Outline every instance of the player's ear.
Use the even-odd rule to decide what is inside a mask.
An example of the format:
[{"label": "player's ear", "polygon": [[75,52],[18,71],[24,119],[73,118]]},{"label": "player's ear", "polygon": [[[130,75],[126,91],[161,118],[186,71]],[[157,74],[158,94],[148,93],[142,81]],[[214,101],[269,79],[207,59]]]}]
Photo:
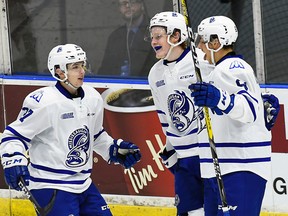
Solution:
[{"label": "player's ear", "polygon": [[219,38],[214,38],[216,39],[212,39],[214,40],[210,43],[212,44],[214,49],[218,49],[221,45],[218,39]]},{"label": "player's ear", "polygon": [[64,73],[60,68],[56,68],[55,71],[55,75],[56,73],[57,77],[61,78],[61,75],[62,77]]},{"label": "player's ear", "polygon": [[175,31],[171,36],[173,44],[174,43],[176,43],[180,41],[180,33],[177,31]]}]

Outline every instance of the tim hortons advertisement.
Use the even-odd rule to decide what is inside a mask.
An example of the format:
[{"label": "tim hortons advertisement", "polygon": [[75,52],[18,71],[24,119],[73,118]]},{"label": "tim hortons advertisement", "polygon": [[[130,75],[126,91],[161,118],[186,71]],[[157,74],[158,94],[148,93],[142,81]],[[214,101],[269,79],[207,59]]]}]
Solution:
[{"label": "tim hortons advertisement", "polygon": [[[150,90],[105,89],[96,88],[101,94],[105,102],[104,121],[104,129],[114,138],[120,138],[137,144],[140,148],[142,155],[141,161],[132,168],[124,170],[120,165],[107,164],[99,155],[94,154],[94,166],[92,174],[92,178],[95,183],[101,192],[105,194],[126,194],[170,197],[174,196],[174,184],[172,174],[165,168],[160,159],[158,153],[165,143],[165,138],[163,134],[153,102]],[[23,100],[28,93],[40,87],[38,86],[29,86],[5,85],[5,101],[7,120],[7,124],[15,120],[22,105]],[[0,169],[0,188],[8,188],[4,182],[2,167]],[[1,132],[5,129],[3,125]]]},{"label": "tim hortons advertisement", "polygon": [[287,96],[288,90],[283,88],[281,89],[265,89],[269,92],[275,94],[278,98],[281,105],[281,109],[275,125],[272,130],[272,166],[271,171],[272,175],[270,180],[267,184],[267,188],[264,199],[262,207],[263,211],[267,210],[268,211],[288,212],[288,170],[287,166],[288,162],[288,129],[287,125],[288,121],[288,111],[287,109],[288,105],[288,101]]},{"label": "tim hortons advertisement", "polygon": [[[174,195],[173,176],[163,165],[158,155],[158,153],[165,144],[165,140],[151,96],[150,90],[142,89],[135,89],[99,88],[95,87],[101,94],[105,102],[105,106],[104,127],[109,134],[115,138],[121,138],[135,143],[140,147],[142,154],[142,160],[131,169],[124,170],[120,165],[109,165],[98,155],[94,153],[94,166],[92,174],[92,178],[95,183],[103,194],[110,194],[152,196],[173,197]],[[287,167],[288,161],[287,114],[288,101],[286,96],[288,92],[288,89],[267,89],[279,98],[281,105],[280,113],[276,123],[272,131],[272,175],[267,185],[267,190],[263,204],[263,210],[288,212],[288,171]],[[5,105],[6,114],[5,118],[8,124],[15,119],[21,107],[24,97],[31,91],[40,86],[33,86],[6,85],[4,101]],[[3,171],[0,167],[0,188],[7,189],[6,185],[3,178]],[[4,128],[3,122],[1,122],[1,133]]]}]

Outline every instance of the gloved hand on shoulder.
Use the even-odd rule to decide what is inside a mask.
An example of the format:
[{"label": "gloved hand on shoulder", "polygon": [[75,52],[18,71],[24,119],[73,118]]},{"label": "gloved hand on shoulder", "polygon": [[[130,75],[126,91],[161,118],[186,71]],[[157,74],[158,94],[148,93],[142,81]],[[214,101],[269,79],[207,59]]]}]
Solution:
[{"label": "gloved hand on shoulder", "polygon": [[110,147],[109,152],[110,157],[109,162],[109,163],[113,162],[117,164],[118,163],[125,167],[127,169],[131,168],[133,166],[138,162],[140,161],[141,157],[140,149],[134,144],[130,142],[123,141],[122,139],[115,139]]},{"label": "gloved hand on shoulder", "polygon": [[30,174],[27,167],[28,161],[26,157],[21,153],[17,152],[16,152],[12,154],[3,154],[1,159],[4,170],[4,176],[6,184],[12,188],[16,190],[21,191],[21,189],[19,185],[20,179],[20,177],[22,177],[26,185],[29,185]]},{"label": "gloved hand on shoulder", "polygon": [[194,101],[195,105],[203,107],[208,107],[214,110],[218,114],[222,114],[222,112],[227,114],[230,112],[234,105],[234,99],[235,95],[234,94],[230,95],[225,91],[218,88],[213,85],[208,83],[203,82],[201,83],[190,84],[189,88],[192,92],[190,96],[194,98]]}]

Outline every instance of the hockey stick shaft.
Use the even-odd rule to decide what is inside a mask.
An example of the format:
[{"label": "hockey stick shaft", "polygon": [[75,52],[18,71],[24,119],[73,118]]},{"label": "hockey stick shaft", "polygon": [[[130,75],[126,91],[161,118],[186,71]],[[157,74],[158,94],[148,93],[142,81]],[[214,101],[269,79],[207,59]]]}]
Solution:
[{"label": "hockey stick shaft", "polygon": [[[229,214],[229,210],[227,202],[226,194],[225,193],[223,179],[222,180],[221,172],[215,145],[213,132],[212,130],[212,126],[208,107],[204,107],[204,113],[207,130],[208,133],[209,143],[211,151],[214,167],[215,172],[219,190],[221,200],[222,204],[222,209],[226,216],[230,215]],[[188,35],[190,43],[190,47],[192,54],[195,70],[196,75],[199,82],[203,82],[202,78],[199,63],[197,56],[194,36],[189,18],[187,5],[186,0],[173,0],[173,7],[174,11],[182,14],[185,18],[187,27]]]},{"label": "hockey stick shaft", "polygon": [[33,204],[35,209],[40,216],[45,216],[49,213],[53,206],[56,196],[56,190],[54,190],[53,195],[48,204],[43,208],[41,207],[35,198],[32,194],[31,192],[27,187],[23,178],[21,176],[20,179],[19,185],[22,190],[32,203]]}]

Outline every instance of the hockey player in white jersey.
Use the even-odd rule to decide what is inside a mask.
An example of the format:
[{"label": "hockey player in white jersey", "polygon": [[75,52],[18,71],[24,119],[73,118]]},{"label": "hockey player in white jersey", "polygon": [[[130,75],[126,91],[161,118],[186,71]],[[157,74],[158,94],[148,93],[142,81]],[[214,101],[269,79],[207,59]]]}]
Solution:
[{"label": "hockey player in white jersey", "polygon": [[175,183],[175,202],[177,209],[177,215],[182,216],[191,215],[196,216],[200,216],[204,215],[203,208],[203,186],[200,174],[200,168],[198,150],[198,141],[197,137],[198,129],[198,123],[201,124],[203,118],[202,109],[194,105],[190,97],[190,91],[188,88],[189,84],[196,83],[197,79],[194,70],[192,55],[187,43],[188,35],[184,17],[180,14],[175,12],[163,12],[155,15],[150,22],[150,34],[151,44],[156,54],[156,58],[160,59],[151,69],[148,78],[149,84],[151,88],[153,98],[157,111],[161,125],[166,136],[166,143],[165,148],[160,154],[164,164],[174,175]]},{"label": "hockey player in white jersey", "polygon": [[[25,99],[21,110],[17,119],[5,128],[1,141],[0,150],[1,161],[4,169],[4,177],[7,184],[13,189],[20,190],[19,183],[21,176],[42,208],[46,206],[55,190],[57,191],[54,205],[48,215],[54,216],[73,215],[91,215],[108,216],[112,215],[107,204],[93,183],[90,177],[93,163],[93,152],[99,153],[107,162],[120,163],[126,168],[130,168],[140,160],[141,154],[138,147],[132,143],[120,139],[115,140],[106,133],[102,126],[103,120],[103,102],[99,93],[93,88],[83,83],[85,73],[86,53],[78,46],[71,43],[54,47],[51,51],[48,58],[48,68],[52,75],[57,81],[55,86],[41,88],[29,94]],[[28,152],[30,159],[29,166],[26,152]]]},{"label": "hockey player in white jersey", "polygon": [[[201,38],[199,46],[205,54],[205,59],[215,67],[203,83],[191,84],[189,87],[192,91],[191,95],[196,105],[209,107],[213,134],[218,156],[228,204],[230,208],[230,215],[237,216],[258,216],[260,213],[262,201],[264,195],[266,182],[270,176],[271,148],[271,132],[265,127],[264,114],[264,109],[260,87],[256,80],[252,67],[232,50],[238,36],[237,27],[231,19],[223,16],[213,16],[203,20],[198,27],[198,33]],[[221,208],[221,201],[214,170],[210,147],[206,141],[200,144],[200,151],[201,174],[204,179],[205,215],[223,215]]]}]

